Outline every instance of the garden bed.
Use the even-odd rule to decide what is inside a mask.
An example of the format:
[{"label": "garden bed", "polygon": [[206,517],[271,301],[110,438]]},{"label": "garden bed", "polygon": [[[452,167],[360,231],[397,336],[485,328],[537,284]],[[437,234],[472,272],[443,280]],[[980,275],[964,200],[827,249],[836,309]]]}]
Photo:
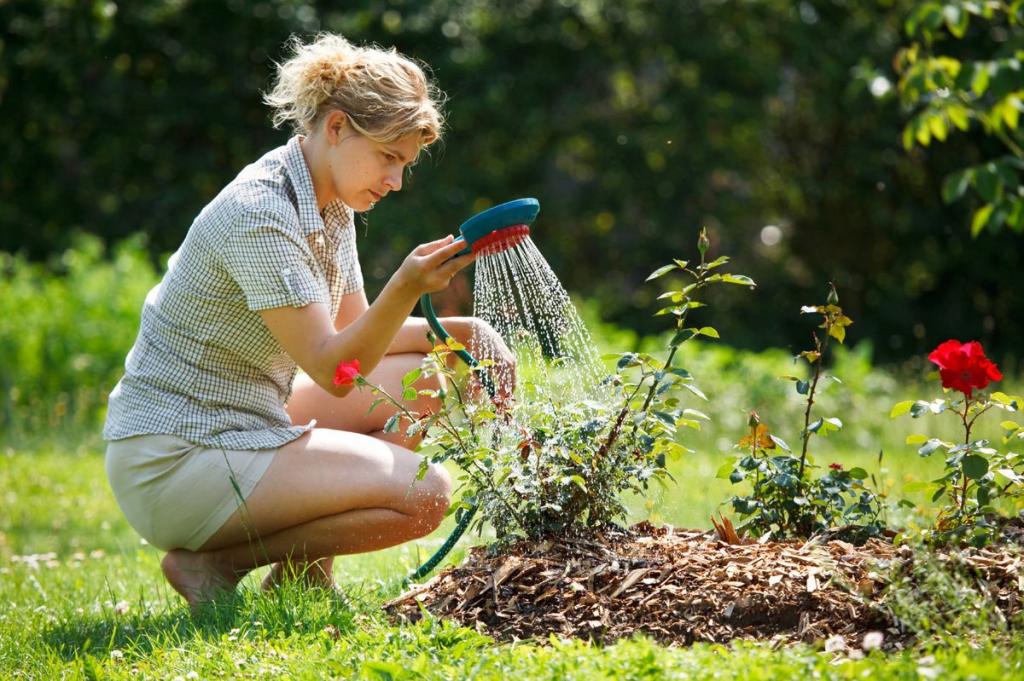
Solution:
[{"label": "garden bed", "polygon": [[[504,641],[562,635],[607,642],[641,633],[665,643],[686,645],[696,642],[724,643],[736,639],[768,640],[783,643],[829,640],[832,647],[860,648],[868,632],[880,632],[883,648],[900,649],[910,638],[886,612],[883,592],[892,566],[913,561],[912,550],[875,538],[859,547],[843,541],[791,541],[733,544],[720,540],[716,533],[655,527],[645,522],[624,531],[608,531],[592,539],[516,543],[500,555],[488,555],[485,548],[473,548],[463,565],[446,569],[424,585],[413,589],[384,606],[395,618],[414,621],[422,617],[421,606],[434,615],[448,618]],[[968,549],[957,555],[983,582],[1007,620],[1021,609],[1020,555],[1012,550]]]}]

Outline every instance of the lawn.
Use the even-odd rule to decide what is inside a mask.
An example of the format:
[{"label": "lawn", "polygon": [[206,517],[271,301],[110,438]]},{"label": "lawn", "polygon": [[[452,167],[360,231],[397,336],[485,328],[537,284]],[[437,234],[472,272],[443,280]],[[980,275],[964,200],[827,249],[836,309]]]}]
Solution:
[{"label": "lawn", "polygon": [[[258,593],[259,572],[245,579],[236,599],[193,617],[159,576],[159,552],[143,543],[122,518],[105,482],[100,442],[93,436],[60,436],[50,442],[6,448],[0,457],[0,604],[0,677],[5,678],[371,678],[616,678],[945,678],[1004,679],[1024,676],[1024,645],[1018,641],[976,644],[950,637],[896,655],[872,652],[859,659],[824,652],[820,646],[773,649],[768,644],[706,645],[674,649],[640,638],[602,647],[579,641],[559,640],[499,645],[486,636],[436,620],[405,626],[389,622],[380,611],[380,604],[399,593],[401,578],[444,539],[448,524],[429,538],[379,553],[342,558],[336,563],[336,574],[348,597],[345,602],[323,594],[301,592],[292,584],[273,594]],[[736,382],[719,380],[724,408],[715,426],[693,440],[697,452],[671,465],[679,484],[634,502],[637,518],[646,513],[677,526],[708,527],[707,518],[731,492],[729,483],[714,476],[728,447],[729,413],[743,406],[725,400]],[[929,475],[910,447],[896,447],[884,462],[894,496],[903,482]],[[858,447],[854,434],[824,456],[876,470],[877,447]],[[863,427],[894,440],[906,429],[888,422],[885,404]],[[772,373],[772,361],[748,354],[731,358],[756,385],[755,363],[766,362],[765,375]],[[707,352],[700,362],[706,371],[723,358]]]}]

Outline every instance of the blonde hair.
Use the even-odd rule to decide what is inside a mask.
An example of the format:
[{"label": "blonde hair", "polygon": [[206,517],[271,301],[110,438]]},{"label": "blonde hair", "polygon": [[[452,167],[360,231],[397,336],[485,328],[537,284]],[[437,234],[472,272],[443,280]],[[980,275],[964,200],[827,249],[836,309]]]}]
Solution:
[{"label": "blonde hair", "polygon": [[444,121],[441,109],[445,96],[426,76],[422,67],[393,48],[385,49],[375,46],[356,46],[340,35],[321,33],[309,44],[294,35],[287,43],[293,55],[278,66],[274,86],[264,96],[264,102],[273,108],[273,125],[279,127],[290,122],[297,133],[311,134],[325,115],[334,109],[344,112],[357,132],[377,142],[390,143],[411,133],[420,133],[422,146],[429,145],[440,137]]}]

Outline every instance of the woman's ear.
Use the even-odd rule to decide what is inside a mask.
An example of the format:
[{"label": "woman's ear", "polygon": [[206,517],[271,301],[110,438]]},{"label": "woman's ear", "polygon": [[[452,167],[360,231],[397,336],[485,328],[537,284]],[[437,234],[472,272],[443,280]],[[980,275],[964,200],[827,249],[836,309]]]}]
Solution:
[{"label": "woman's ear", "polygon": [[324,122],[324,130],[326,134],[327,142],[332,145],[339,143],[348,134],[349,123],[347,114],[339,110],[332,110],[326,116]]}]

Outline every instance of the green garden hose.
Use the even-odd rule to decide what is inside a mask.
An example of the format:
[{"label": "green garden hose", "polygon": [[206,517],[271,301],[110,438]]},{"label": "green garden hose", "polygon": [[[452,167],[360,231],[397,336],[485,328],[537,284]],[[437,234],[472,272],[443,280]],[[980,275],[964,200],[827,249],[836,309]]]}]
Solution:
[{"label": "green garden hose", "polygon": [[[492,254],[512,247],[524,240],[529,232],[529,228],[539,211],[539,202],[532,198],[523,198],[500,204],[475,215],[460,226],[460,237],[466,241],[468,247],[461,253],[475,252],[483,254]],[[419,567],[403,580],[404,585],[427,576],[448,554],[468,528],[479,506],[474,504],[456,514],[457,520],[455,528],[439,549]],[[420,299],[421,310],[433,333],[443,342],[452,337],[438,319],[429,294],[424,294]],[[489,373],[481,368],[475,372],[492,401],[496,396],[496,387]],[[479,361],[464,348],[453,352],[472,369],[479,367]]]}]

